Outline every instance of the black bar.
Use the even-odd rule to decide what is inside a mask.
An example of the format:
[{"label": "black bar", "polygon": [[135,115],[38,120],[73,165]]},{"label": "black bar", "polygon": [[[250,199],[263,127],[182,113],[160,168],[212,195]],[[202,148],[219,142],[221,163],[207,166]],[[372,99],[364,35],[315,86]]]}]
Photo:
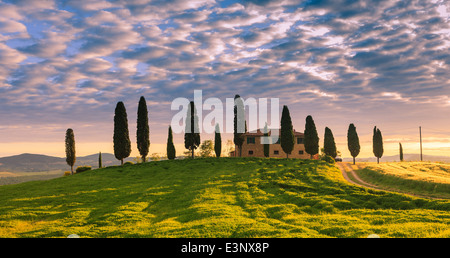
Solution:
[{"label": "black bar", "polygon": [[385,238],[377,239],[357,239],[343,238],[339,239],[325,238],[314,239],[310,238],[305,239],[293,238],[174,238],[170,239],[164,238],[111,238],[99,239],[93,238],[65,239],[41,239],[0,239],[0,244],[6,252],[9,246],[14,249],[14,253],[23,255],[28,254],[36,255],[41,254],[54,254],[89,257],[112,255],[112,257],[196,257],[317,257],[356,256],[360,257],[364,256],[377,257],[395,256],[404,257],[409,254],[426,253],[427,258],[433,254],[440,255],[445,252],[450,240],[446,239],[389,239]]}]

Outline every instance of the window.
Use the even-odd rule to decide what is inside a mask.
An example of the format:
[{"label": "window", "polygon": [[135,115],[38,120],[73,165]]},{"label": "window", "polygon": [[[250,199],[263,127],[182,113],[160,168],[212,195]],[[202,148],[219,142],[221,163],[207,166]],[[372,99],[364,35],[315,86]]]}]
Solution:
[{"label": "window", "polygon": [[249,150],[248,153],[249,155],[253,155],[253,150]]},{"label": "window", "polygon": [[297,138],[297,144],[303,144],[303,139],[305,138]]},{"label": "window", "polygon": [[304,151],[303,150],[299,150],[299,154],[302,155],[304,154]]},{"label": "window", "polygon": [[247,144],[255,144],[255,137],[247,137]]},{"label": "window", "polygon": [[274,152],[274,155],[278,155],[279,153],[278,149],[277,151],[276,149]]}]

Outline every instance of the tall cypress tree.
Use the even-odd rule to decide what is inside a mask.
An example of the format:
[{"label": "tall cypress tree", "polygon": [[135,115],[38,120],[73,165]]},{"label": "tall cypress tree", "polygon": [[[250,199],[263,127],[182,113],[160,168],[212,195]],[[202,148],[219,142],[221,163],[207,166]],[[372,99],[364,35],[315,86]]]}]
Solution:
[{"label": "tall cypress tree", "polygon": [[312,160],[313,156],[319,152],[319,139],[316,128],[313,118],[309,115],[308,115],[306,119],[305,129],[304,134],[304,142],[305,150],[311,157]]},{"label": "tall cypress tree", "polygon": [[283,107],[281,120],[280,133],[280,137],[281,135],[280,141],[281,147],[286,154],[288,159],[288,156],[292,151],[294,147],[295,141],[295,137],[294,137],[292,121],[290,115],[289,109],[285,104]]},{"label": "tall cypress tree", "polygon": [[221,136],[219,124],[216,124],[215,131],[214,149],[215,151],[216,157],[220,157],[221,155],[222,147],[221,140]]},{"label": "tall cypress tree", "polygon": [[129,157],[131,150],[131,143],[129,137],[128,123],[126,110],[124,105],[122,101],[119,101],[116,106],[114,120],[114,133],[113,138],[114,148],[114,152],[116,159],[120,160],[123,166],[123,159]]},{"label": "tall cypress tree", "polygon": [[356,156],[358,156],[360,152],[360,146],[359,139],[358,135],[356,131],[356,128],[353,123],[349,125],[349,126],[347,134],[348,148],[353,158],[353,164],[355,164],[355,160]]},{"label": "tall cypress tree", "polygon": [[[266,143],[264,143],[263,146],[264,155],[265,157],[269,157],[270,153],[270,144]],[[269,136],[267,123],[266,122],[264,129],[264,136],[267,137]]]},{"label": "tall cypress tree", "polygon": [[101,152],[99,152],[98,163],[98,167],[101,168],[102,168],[102,157]]},{"label": "tall cypress tree", "polygon": [[65,142],[66,162],[70,167],[71,165],[71,173],[73,176],[73,167],[76,161],[75,142],[74,133],[72,129],[70,128],[66,130]]},{"label": "tall cypress tree", "polygon": [[137,130],[136,134],[137,142],[137,147],[140,153],[142,158],[142,162],[146,162],[146,156],[148,155],[150,143],[149,134],[148,113],[146,101],[144,97],[145,96],[141,96],[139,101],[137,115]]},{"label": "tall cypress tree", "polygon": [[379,160],[382,156],[384,151],[383,148],[383,143],[381,131],[375,126],[373,132],[373,152],[375,156],[376,158],[377,156],[377,162],[379,165]]},{"label": "tall cypress tree", "polygon": [[241,158],[242,154],[242,146],[244,142],[244,138],[243,135],[246,131],[245,115],[244,104],[242,99],[239,95],[235,95],[234,102],[234,141],[235,145],[239,148],[239,155]]},{"label": "tall cypress tree", "polygon": [[197,149],[200,144],[200,136],[198,124],[198,119],[194,102],[192,101],[191,101],[188,107],[187,115],[186,120],[185,134],[184,138],[185,148],[191,151],[192,153],[192,158],[194,158],[194,153],[195,149]]},{"label": "tall cypress tree", "polygon": [[327,127],[325,128],[324,141],[324,153],[334,158],[337,156],[337,151],[335,142],[334,137],[331,130]]},{"label": "tall cypress tree", "polygon": [[404,161],[403,152],[402,144],[400,142],[399,145],[399,151],[400,161]]},{"label": "tall cypress tree", "polygon": [[171,160],[175,159],[176,155],[176,151],[174,146],[173,139],[172,129],[170,125],[168,131],[167,148],[167,156],[169,160]]}]

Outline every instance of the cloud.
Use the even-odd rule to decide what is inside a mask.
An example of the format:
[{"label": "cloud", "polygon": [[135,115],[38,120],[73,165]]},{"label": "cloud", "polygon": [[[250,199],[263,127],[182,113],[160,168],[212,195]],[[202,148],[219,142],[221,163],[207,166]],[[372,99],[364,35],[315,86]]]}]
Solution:
[{"label": "cloud", "polygon": [[245,1],[237,3],[208,0],[185,1],[113,0],[61,1],[7,1],[0,3],[0,97],[2,118],[11,113],[21,113],[6,122],[12,126],[30,121],[42,121],[67,122],[69,116],[89,123],[100,117],[102,123],[109,124],[116,100],[125,100],[132,111],[141,95],[145,95],[149,103],[165,103],[156,107],[155,123],[166,124],[171,114],[167,103],[180,96],[192,98],[193,89],[203,89],[206,97],[231,97],[238,93],[242,96],[275,97],[299,112],[297,119],[312,113],[337,125],[350,116],[365,122],[382,121],[396,122],[403,116],[409,119],[437,119],[447,112],[450,92],[448,68],[450,64],[450,34],[448,4],[444,1],[328,1]]},{"label": "cloud", "polygon": [[106,9],[115,7],[118,6],[114,4],[109,1],[103,0],[86,0],[82,1],[71,0],[64,2],[64,5],[70,6],[78,9],[84,11],[94,11]]},{"label": "cloud", "polygon": [[23,47],[18,47],[17,49],[26,54],[27,54],[42,58],[51,58],[59,55],[65,52],[67,48],[67,43],[70,41],[71,37],[70,35],[50,31],[45,33],[46,34],[43,39],[36,40],[37,42],[31,45]]},{"label": "cloud", "polygon": [[0,18],[0,30],[5,34],[17,34],[21,37],[28,37],[28,35],[27,30],[25,25],[19,22],[12,20],[3,18]]}]

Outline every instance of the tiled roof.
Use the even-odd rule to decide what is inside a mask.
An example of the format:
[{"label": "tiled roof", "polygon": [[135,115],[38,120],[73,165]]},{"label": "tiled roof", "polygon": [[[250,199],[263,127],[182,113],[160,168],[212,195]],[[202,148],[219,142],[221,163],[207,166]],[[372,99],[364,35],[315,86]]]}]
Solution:
[{"label": "tiled roof", "polygon": [[[247,136],[264,136],[263,130],[265,129],[258,129],[255,131],[247,132],[244,134],[242,135]],[[305,133],[297,132],[294,128],[294,136],[303,136],[304,134]],[[269,135],[271,135],[271,131],[269,131]],[[276,130],[278,130],[277,128]]]}]

